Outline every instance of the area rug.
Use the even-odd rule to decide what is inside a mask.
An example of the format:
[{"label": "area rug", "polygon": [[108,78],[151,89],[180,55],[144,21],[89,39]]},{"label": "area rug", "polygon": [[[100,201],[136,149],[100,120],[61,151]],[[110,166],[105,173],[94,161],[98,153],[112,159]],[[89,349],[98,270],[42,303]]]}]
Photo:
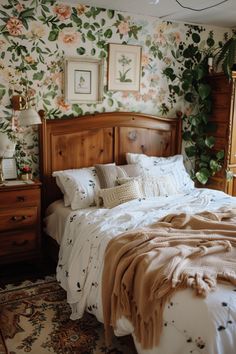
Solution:
[{"label": "area rug", "polygon": [[111,346],[107,347],[105,343],[103,325],[97,321],[93,315],[86,313],[82,319],[75,321],[70,320],[70,308],[66,301],[66,295],[64,290],[59,286],[54,277],[48,277],[33,283],[31,282],[25,282],[18,286],[8,286],[4,289],[0,289],[0,354],[21,354],[25,353],[40,354],[105,354],[136,354],[131,337],[114,338]]}]

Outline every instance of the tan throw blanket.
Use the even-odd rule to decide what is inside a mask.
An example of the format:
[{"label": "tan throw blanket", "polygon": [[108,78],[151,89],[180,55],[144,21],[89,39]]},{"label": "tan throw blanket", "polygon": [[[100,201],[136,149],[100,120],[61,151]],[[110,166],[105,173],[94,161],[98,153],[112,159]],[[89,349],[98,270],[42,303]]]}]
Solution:
[{"label": "tan throw blanket", "polygon": [[236,211],[231,211],[213,213],[207,212],[194,215],[181,214],[177,215],[169,215],[156,224],[148,228],[141,229],[123,234],[110,241],[106,250],[103,274],[103,288],[102,292],[104,323],[107,341],[111,338],[112,328],[116,328],[117,320],[124,315],[133,325],[136,338],[144,349],[151,348],[159,342],[162,326],[162,319],[164,307],[167,301],[177,289],[192,288],[197,296],[205,296],[216,287],[217,282],[228,282],[236,285]]}]

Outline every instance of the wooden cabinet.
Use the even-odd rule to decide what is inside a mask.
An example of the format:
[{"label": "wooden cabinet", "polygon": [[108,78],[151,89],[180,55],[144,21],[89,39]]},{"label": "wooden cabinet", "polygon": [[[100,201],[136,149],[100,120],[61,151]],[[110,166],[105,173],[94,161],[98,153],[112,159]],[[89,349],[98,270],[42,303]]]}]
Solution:
[{"label": "wooden cabinet", "polygon": [[[212,114],[209,121],[216,123],[217,127],[216,131],[212,135],[216,137],[215,150],[224,150],[225,154],[223,169],[208,181],[207,187],[224,191],[229,194],[236,196],[236,74],[235,72],[232,79],[229,83],[229,81],[224,74],[215,74],[209,77],[208,81],[212,89]],[[227,178],[230,174],[232,178]]]},{"label": "wooden cabinet", "polygon": [[41,217],[40,219],[41,199],[41,182],[35,182],[32,184],[25,184],[0,186],[0,264],[24,260],[34,258],[40,255],[40,239],[41,241],[40,229]]}]

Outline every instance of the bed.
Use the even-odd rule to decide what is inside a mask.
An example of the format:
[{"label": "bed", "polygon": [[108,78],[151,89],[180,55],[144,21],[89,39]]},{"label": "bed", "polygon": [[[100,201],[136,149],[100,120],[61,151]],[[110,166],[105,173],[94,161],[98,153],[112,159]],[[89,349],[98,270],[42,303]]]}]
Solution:
[{"label": "bed", "polygon": [[[102,280],[105,253],[110,240],[127,231],[142,227],[147,227],[171,213],[185,213],[194,214],[206,211],[216,212],[221,206],[224,210],[236,207],[235,199],[221,192],[193,188],[190,193],[184,193],[180,195],[162,196],[157,198],[135,199],[110,209],[93,207],[76,210],[72,210],[64,205],[61,192],[52,176],[54,171],[83,168],[100,164],[115,163],[120,166],[126,163],[125,156],[126,152],[167,158],[180,153],[181,127],[180,120],[127,112],[112,112],[110,113],[101,113],[70,119],[44,120],[40,130],[41,174],[43,185],[43,206],[47,208],[45,246],[53,258],[57,260],[59,245],[60,251],[57,272],[58,281],[67,292],[67,299],[71,306],[72,312],[71,318],[76,319],[81,317],[85,311],[93,313],[99,321],[104,322],[102,295],[103,291]],[[205,298],[193,296],[191,289],[178,290],[166,304],[163,312],[162,331],[158,345],[144,347],[134,333],[134,325],[124,316],[117,320],[115,334],[119,336],[129,334],[133,335],[137,352],[141,354],[185,354],[189,353],[220,354],[233,354],[236,344],[235,326],[236,322],[236,286],[231,284],[222,284]]]},{"label": "bed", "polygon": [[[40,167],[41,179],[43,183],[42,192],[42,203],[44,211],[53,201],[60,199],[62,196],[61,192],[52,176],[53,171],[74,168],[78,168],[92,166],[96,163],[104,163],[114,162],[118,165],[122,165],[126,162],[125,155],[127,151],[146,154],[156,156],[169,156],[179,153],[181,149],[180,143],[181,139],[181,120],[162,118],[144,114],[125,112],[99,113],[71,119],[49,120],[44,119],[44,111],[41,109],[40,113],[43,123],[40,127],[39,135],[40,145]],[[58,244],[50,238],[45,237],[46,247],[51,255],[56,261],[58,254]]]}]

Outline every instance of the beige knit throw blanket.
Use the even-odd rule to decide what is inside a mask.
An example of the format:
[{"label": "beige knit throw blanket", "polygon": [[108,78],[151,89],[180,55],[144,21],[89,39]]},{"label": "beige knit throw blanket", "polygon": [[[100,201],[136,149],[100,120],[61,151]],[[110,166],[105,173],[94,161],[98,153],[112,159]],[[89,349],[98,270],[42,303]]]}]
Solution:
[{"label": "beige knit throw blanket", "polygon": [[145,350],[158,345],[162,328],[163,311],[166,303],[170,297],[177,289],[192,288],[196,296],[205,296],[216,288],[217,282],[227,282],[236,285],[236,211],[226,211],[214,213],[206,212],[194,215],[181,214],[177,215],[169,215],[156,224],[148,228],[125,233],[111,240],[106,248],[103,276],[102,299],[103,305],[104,325],[108,343],[112,334],[112,328],[116,328],[117,320],[124,316],[133,324],[135,336]]}]

